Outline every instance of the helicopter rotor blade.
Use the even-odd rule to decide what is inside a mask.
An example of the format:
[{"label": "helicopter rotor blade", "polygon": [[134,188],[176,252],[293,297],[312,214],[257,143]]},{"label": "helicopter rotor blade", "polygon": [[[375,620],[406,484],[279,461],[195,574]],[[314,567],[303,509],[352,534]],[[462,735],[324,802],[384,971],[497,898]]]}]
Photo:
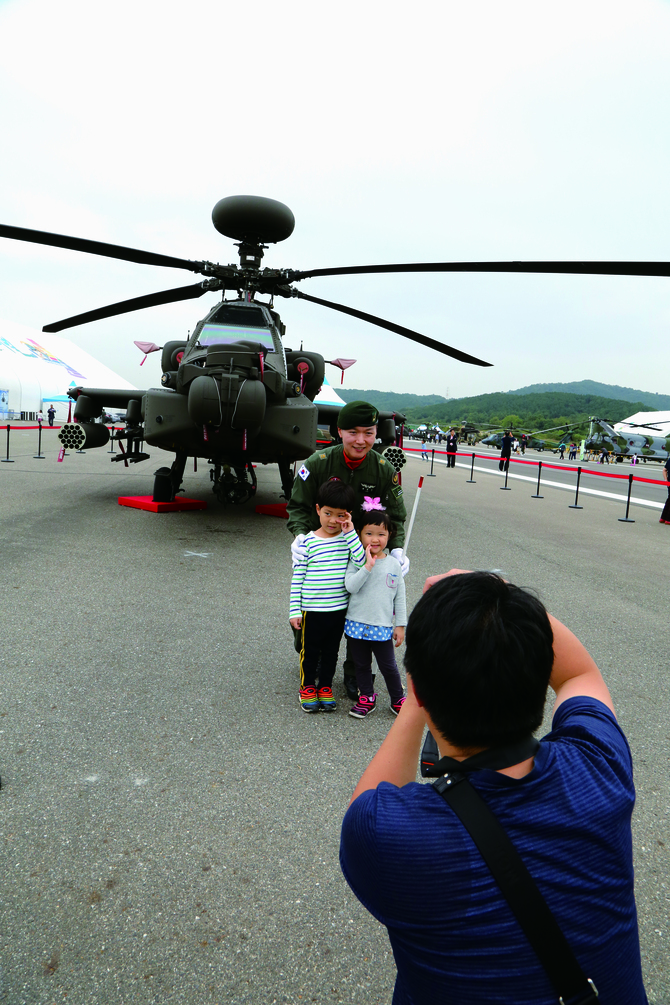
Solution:
[{"label": "helicopter rotor blade", "polygon": [[209,291],[201,283],[163,291],[120,302],[75,316],[44,326],[41,331],[54,333],[69,328],[95,321],[146,308],[185,300],[198,298]]},{"label": "helicopter rotor blade", "polygon": [[458,262],[436,263],[413,263],[317,269],[304,271],[290,271],[290,282],[314,277],[327,276],[389,273],[472,272],[487,273],[492,272],[597,275],[621,275],[670,277],[670,262],[572,261],[512,261],[510,262]]},{"label": "helicopter rotor blade", "polygon": [[131,262],[184,269],[195,272],[203,272],[206,262],[193,261],[90,240],[0,224],[0,237],[68,249]]},{"label": "helicopter rotor blade", "polygon": [[293,290],[292,294],[297,297],[335,310],[378,326],[395,333],[463,362],[485,367],[494,365],[416,332],[373,315],[336,303],[307,295],[297,290]]}]

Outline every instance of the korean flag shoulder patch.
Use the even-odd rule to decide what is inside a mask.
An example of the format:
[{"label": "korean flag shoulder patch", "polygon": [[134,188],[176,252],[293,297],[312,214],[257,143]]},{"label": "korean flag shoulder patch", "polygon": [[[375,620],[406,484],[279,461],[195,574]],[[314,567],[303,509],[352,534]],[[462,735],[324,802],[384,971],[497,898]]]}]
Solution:
[{"label": "korean flag shoulder patch", "polygon": [[306,481],[310,474],[310,470],[303,464],[297,472],[300,478],[304,481]]}]

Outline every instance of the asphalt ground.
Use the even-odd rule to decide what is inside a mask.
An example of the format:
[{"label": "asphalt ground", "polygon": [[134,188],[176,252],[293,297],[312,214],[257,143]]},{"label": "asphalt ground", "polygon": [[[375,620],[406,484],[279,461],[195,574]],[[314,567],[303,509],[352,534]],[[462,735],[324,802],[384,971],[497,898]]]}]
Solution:
[{"label": "asphalt ground", "polygon": [[[595,461],[574,461],[560,460],[559,456],[547,451],[542,452],[527,450],[525,455],[513,455],[509,464],[508,483],[526,482],[534,494],[537,490],[538,472],[540,476],[540,495],[546,490],[560,489],[575,494],[579,467],[581,470],[578,501],[583,505],[586,497],[595,496],[620,502],[626,508],[629,474],[634,477],[631,493],[631,507],[640,506],[661,510],[667,497],[667,484],[662,463],[654,461],[632,465],[629,460],[603,465]],[[474,472],[489,473],[504,478],[499,471],[500,452],[477,444]],[[472,453],[467,453],[462,446],[457,456],[456,465],[470,472]],[[447,466],[443,444],[439,452],[435,452],[434,467]],[[420,451],[412,444],[408,454],[421,460]],[[543,467],[539,472],[540,461]]]},{"label": "asphalt ground", "polygon": [[[287,622],[290,538],[284,520],[256,515],[252,505],[224,510],[214,500],[206,468],[186,472],[186,494],[209,501],[207,511],[155,515],[118,506],[118,495],[151,493],[153,471],[170,459],[154,449],[151,460],[126,470],[101,448],[57,462],[55,443],[46,441],[46,460],[33,460],[36,432],[12,432],[12,464],[0,466],[3,547],[0,742],[2,838],[6,853],[0,879],[2,938],[0,1000],[11,1005],[60,1002],[160,1003],[391,1002],[394,968],[386,933],[358,904],[343,880],[338,865],[339,826],[354,785],[393,721],[383,689],[378,709],[368,720],[351,719],[340,683],[337,713],[307,717],[297,704],[297,660]],[[668,951],[669,751],[667,560],[670,529],[658,523],[657,510],[637,506],[634,524],[619,523],[621,504],[591,496],[583,510],[570,510],[566,491],[547,491],[536,501],[523,481],[502,493],[498,476],[483,474],[469,485],[467,470],[436,467],[436,477],[425,481],[409,553],[413,563],[407,582],[410,606],[417,601],[425,576],[451,567],[500,569],[517,584],[536,588],[549,608],[581,637],[603,670],[634,754],[638,797],[634,820],[637,896],[645,977],[652,1005],[670,1003]],[[278,469],[259,467],[258,502],[279,502]],[[410,460],[403,476],[408,510],[426,462]]]}]

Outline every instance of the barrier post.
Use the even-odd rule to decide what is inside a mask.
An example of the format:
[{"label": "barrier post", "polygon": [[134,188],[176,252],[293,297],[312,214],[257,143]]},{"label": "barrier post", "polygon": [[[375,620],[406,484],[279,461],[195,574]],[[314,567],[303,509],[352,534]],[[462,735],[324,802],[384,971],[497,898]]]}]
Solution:
[{"label": "barrier post", "polygon": [[508,484],[509,462],[509,458],[507,458],[507,462],[505,466],[505,482],[504,486],[500,486],[500,490],[512,491]]},{"label": "barrier post", "polygon": [[38,424],[38,454],[33,456],[34,459],[44,459],[44,455],[42,455],[41,450],[42,423],[40,421]]},{"label": "barrier post", "polygon": [[635,522],[635,519],[629,519],[629,512],[633,479],[633,474],[631,473],[628,477],[629,484],[626,509],[626,513],[624,518],[618,518],[619,522]]},{"label": "barrier post", "polygon": [[6,434],[7,438],[6,453],[6,458],[0,460],[3,463],[14,463],[14,461],[10,460],[9,453],[10,430],[11,428],[9,422],[6,426]]},{"label": "barrier post", "polygon": [[476,483],[476,482],[473,478],[474,466],[475,458],[475,454],[473,451],[472,456],[471,467],[470,478],[465,482],[468,483]]},{"label": "barrier post", "polygon": [[113,454],[115,453],[114,446],[114,435],[116,431],[115,426],[113,425],[110,432],[110,439],[111,447],[108,453]]},{"label": "barrier post", "polygon": [[435,452],[434,447],[431,452],[431,468],[430,473],[426,476],[429,477],[435,477],[435,474],[433,473],[434,459]]},{"label": "barrier post", "polygon": [[583,507],[577,504],[578,502],[578,497],[580,481],[582,467],[578,467],[577,472],[577,480],[576,487],[575,502],[569,506],[569,508],[582,509]]},{"label": "barrier post", "polygon": [[531,498],[539,499],[543,499],[543,496],[539,494],[540,484],[542,465],[542,460],[538,464],[538,476],[536,494],[532,495]]}]

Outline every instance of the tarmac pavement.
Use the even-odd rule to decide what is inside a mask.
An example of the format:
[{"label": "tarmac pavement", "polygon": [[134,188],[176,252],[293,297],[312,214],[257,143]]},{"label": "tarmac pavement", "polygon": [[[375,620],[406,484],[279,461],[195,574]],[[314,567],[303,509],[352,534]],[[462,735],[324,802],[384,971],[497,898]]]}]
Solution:
[{"label": "tarmac pavement", "polygon": [[[3,694],[0,709],[0,804],[6,865],[0,878],[3,923],[0,1001],[13,1005],[49,1005],[53,1002],[214,1003],[390,1003],[395,971],[386,933],[357,902],[339,873],[339,825],[356,781],[393,721],[384,692],[372,718],[353,720],[340,682],[337,713],[307,717],[298,707],[296,658],[287,621],[290,539],[284,520],[256,515],[253,503],[224,510],[213,498],[206,466],[186,472],[186,494],[209,501],[207,511],[156,515],[117,506],[118,495],[151,493],[154,470],[171,459],[150,447],[151,460],[126,470],[101,448],[57,462],[55,445],[44,444],[45,460],[34,460],[36,433],[12,431],[12,465],[1,465]],[[500,569],[519,585],[536,587],[547,606],[585,641],[607,679],[634,754],[638,797],[633,826],[644,975],[652,1005],[669,1004],[669,748],[667,562],[670,534],[653,508],[636,508],[634,525],[619,523],[621,505],[593,496],[583,510],[570,510],[568,493],[546,491],[544,500],[531,500],[532,487],[516,482],[503,494],[498,479],[485,475],[469,486],[467,470],[438,468],[425,482],[409,553],[413,564],[407,582],[410,607],[418,599],[425,576],[454,567]],[[259,467],[258,502],[279,502],[278,469]],[[403,471],[408,511],[424,464],[411,461]]]}]

